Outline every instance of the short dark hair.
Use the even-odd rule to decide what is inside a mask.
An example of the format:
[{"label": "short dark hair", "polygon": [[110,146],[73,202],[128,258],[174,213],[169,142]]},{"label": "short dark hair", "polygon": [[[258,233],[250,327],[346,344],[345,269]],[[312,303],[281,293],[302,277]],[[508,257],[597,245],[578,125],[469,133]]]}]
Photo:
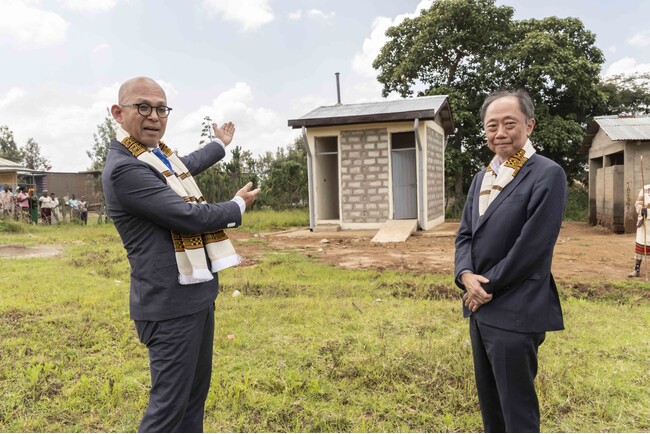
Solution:
[{"label": "short dark hair", "polygon": [[525,115],[527,120],[534,118],[534,102],[528,93],[522,89],[502,89],[493,92],[487,96],[482,105],[480,111],[481,122],[484,121],[487,109],[491,103],[500,98],[507,97],[516,97],[519,101],[521,110]]}]

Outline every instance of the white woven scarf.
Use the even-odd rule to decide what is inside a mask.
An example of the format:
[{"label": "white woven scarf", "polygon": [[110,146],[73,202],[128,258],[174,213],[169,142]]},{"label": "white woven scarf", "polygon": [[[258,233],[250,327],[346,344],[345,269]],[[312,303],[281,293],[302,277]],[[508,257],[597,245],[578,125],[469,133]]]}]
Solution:
[{"label": "white woven scarf", "polygon": [[[179,283],[186,285],[208,281],[214,279],[212,274],[232,266],[238,265],[241,261],[241,257],[237,255],[231,242],[223,230],[198,234],[181,234],[171,230],[179,274]],[[202,204],[207,203],[201,193],[199,188],[191,174],[177,155],[161,141],[158,146],[171,164],[174,171],[170,171],[163,161],[154,154],[144,145],[140,143],[132,137],[123,128],[118,127],[116,137],[135,157],[151,166],[163,175],[169,187],[187,202]],[[211,262],[210,270],[206,261],[206,251]]]},{"label": "white woven scarf", "polygon": [[523,148],[507,159],[507,161],[501,164],[498,170],[498,176],[492,168],[492,164],[499,164],[498,156],[495,156],[487,168],[482,181],[479,200],[479,216],[482,217],[485,213],[489,205],[514,178],[529,158],[537,152],[529,139]]}]

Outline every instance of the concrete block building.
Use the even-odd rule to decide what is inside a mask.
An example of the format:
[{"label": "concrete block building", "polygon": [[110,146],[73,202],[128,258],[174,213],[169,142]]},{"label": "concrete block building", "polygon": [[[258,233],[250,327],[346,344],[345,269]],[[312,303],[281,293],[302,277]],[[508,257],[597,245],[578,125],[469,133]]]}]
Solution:
[{"label": "concrete block building", "polygon": [[453,134],[454,128],[447,95],[354,104],[339,104],[317,108],[299,118],[287,121],[290,127],[302,129],[308,157],[310,224],[312,229],[321,226],[336,226],[342,229],[377,229],[388,220],[415,220],[419,228],[426,230],[444,222],[445,187],[444,182],[444,149],[447,136]]},{"label": "concrete block building", "polygon": [[[615,232],[623,233],[635,233],[637,215],[634,205],[644,180],[646,184],[650,184],[650,116],[639,117],[614,115],[596,117],[588,125],[581,152],[587,153],[589,161],[589,223],[606,227]],[[641,155],[643,159],[644,172],[642,177],[641,170]]]}]

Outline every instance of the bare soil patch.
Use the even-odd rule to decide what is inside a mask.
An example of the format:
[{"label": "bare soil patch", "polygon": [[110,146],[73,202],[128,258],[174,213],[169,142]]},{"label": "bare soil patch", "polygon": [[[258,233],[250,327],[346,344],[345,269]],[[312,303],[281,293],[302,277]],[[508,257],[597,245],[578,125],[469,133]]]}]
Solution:
[{"label": "bare soil patch", "polygon": [[[454,263],[454,245],[458,222],[447,222],[431,231],[416,233],[403,243],[375,244],[370,242],[377,231],[311,232],[304,228],[273,233],[252,235],[237,231],[230,231],[229,235],[234,238],[238,252],[245,258],[244,265],[251,265],[257,262],[267,249],[292,250],[321,262],[352,269],[387,269],[420,272],[453,273]],[[553,265],[555,279],[577,281],[604,281],[624,279],[631,270],[634,262],[635,234],[614,234],[604,228],[591,226],[580,222],[564,222],[556,244]],[[0,258],[16,258],[20,259],[54,257],[63,256],[63,245],[46,245],[30,247],[20,244],[0,245]],[[244,242],[252,238],[259,238],[259,243]],[[645,270],[645,263],[642,267],[642,275]]]},{"label": "bare soil patch", "polygon": [[[404,243],[376,244],[370,243],[376,231],[311,232],[303,229],[256,235],[263,243],[236,243],[237,251],[251,262],[256,262],[266,249],[291,249],[321,262],[354,269],[389,269],[419,272],[453,273],[454,263],[454,245],[458,222],[447,222],[434,230],[416,233]],[[625,279],[633,267],[635,234],[614,234],[604,228],[591,226],[581,222],[564,222],[556,244],[553,265],[553,272],[556,279],[578,281],[601,281]],[[242,241],[251,236],[244,233],[233,233],[235,239]]]},{"label": "bare soil patch", "polygon": [[10,245],[0,245],[0,258],[7,258],[24,259],[35,258],[58,257],[63,256],[63,247],[60,245],[46,245],[30,247],[20,244],[12,244]]}]

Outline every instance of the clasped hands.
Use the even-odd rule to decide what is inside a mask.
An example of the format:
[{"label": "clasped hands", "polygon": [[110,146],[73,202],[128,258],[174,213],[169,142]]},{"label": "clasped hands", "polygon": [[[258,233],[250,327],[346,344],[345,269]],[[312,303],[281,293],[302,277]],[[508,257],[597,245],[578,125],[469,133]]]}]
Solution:
[{"label": "clasped hands", "polygon": [[489,283],[489,280],[483,276],[469,272],[465,272],[460,277],[461,280],[465,287],[466,291],[463,297],[464,304],[470,311],[475,312],[483,305],[491,301],[494,295],[488,293],[483,289],[482,284]]}]

